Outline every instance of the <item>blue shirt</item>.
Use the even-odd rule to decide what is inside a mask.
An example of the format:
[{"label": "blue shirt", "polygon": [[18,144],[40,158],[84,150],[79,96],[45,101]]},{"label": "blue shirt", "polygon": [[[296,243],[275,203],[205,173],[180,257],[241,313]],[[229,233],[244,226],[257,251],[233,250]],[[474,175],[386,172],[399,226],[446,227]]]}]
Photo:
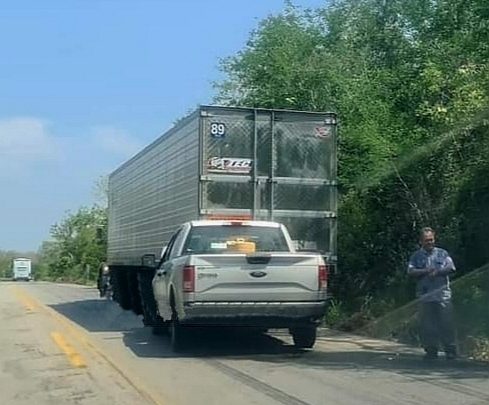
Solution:
[{"label": "blue shirt", "polygon": [[430,268],[436,270],[438,274],[435,276],[425,275],[419,276],[416,289],[416,294],[421,302],[442,302],[451,300],[451,293],[449,275],[455,271],[455,267],[453,261],[447,252],[443,249],[435,247],[430,253],[422,248],[415,252],[410,258],[408,266],[408,275],[414,270]]}]

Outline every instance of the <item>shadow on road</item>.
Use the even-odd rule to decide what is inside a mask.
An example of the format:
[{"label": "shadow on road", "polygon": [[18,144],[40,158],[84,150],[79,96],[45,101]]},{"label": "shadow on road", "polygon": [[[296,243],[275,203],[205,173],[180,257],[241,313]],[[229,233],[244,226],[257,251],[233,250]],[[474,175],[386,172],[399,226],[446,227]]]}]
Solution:
[{"label": "shadow on road", "polygon": [[169,335],[153,336],[148,328],[134,329],[123,334],[123,340],[125,345],[140,357],[164,358],[187,357],[227,357],[252,358],[265,355],[272,356],[280,356],[298,353],[297,349],[276,337],[261,333],[249,331],[245,329],[227,328],[211,328],[189,327],[189,335],[186,348],[182,353],[174,353],[170,347]]},{"label": "shadow on road", "polygon": [[192,332],[193,337],[189,340],[188,349],[182,354],[174,354],[169,347],[169,338],[165,336],[152,336],[149,330],[141,328],[126,332],[123,338],[125,345],[140,357],[164,358],[189,357],[232,359],[245,359],[261,362],[278,364],[300,368],[315,368],[327,370],[343,370],[347,369],[356,370],[382,370],[405,374],[422,378],[451,378],[455,379],[478,378],[489,378],[489,366],[465,360],[451,362],[441,358],[437,361],[431,362],[425,362],[419,354],[409,353],[400,353],[371,349],[347,350],[335,349],[333,341],[330,349],[323,350],[317,349],[309,351],[298,350],[280,338],[286,339],[286,333],[271,336],[266,334],[243,334],[239,331],[205,330],[196,330]]},{"label": "shadow on road", "polygon": [[[455,361],[447,361],[442,357],[435,361],[424,361],[421,355],[413,353],[400,353],[376,350],[359,350],[351,351],[347,350],[337,351],[332,346],[331,351],[317,351],[305,352],[294,364],[300,368],[313,368],[333,370],[357,369],[362,370],[381,370],[417,376],[423,379],[442,378],[464,379],[469,378],[489,378],[489,369],[487,365],[473,362],[463,359]],[[290,364],[290,359],[266,358],[266,362],[280,364]]]},{"label": "shadow on road", "polygon": [[[420,354],[394,349],[380,346],[375,348],[359,343],[352,337],[335,338],[321,337],[314,351],[301,351],[294,348],[287,333],[260,334],[238,329],[192,328],[186,351],[182,353],[175,353],[171,350],[168,336],[153,336],[151,330],[142,326],[141,318],[128,311],[122,311],[116,303],[100,299],[93,299],[62,303],[50,307],[90,332],[121,332],[124,345],[138,357],[147,358],[192,358],[243,359],[278,364],[299,369],[304,368],[314,368],[328,370],[382,370],[408,375],[413,378],[419,378],[426,382],[443,378],[463,379],[480,378],[489,379],[489,366],[465,360],[450,362],[442,358],[433,362],[424,362]],[[351,343],[349,349],[345,349],[345,342]]]},{"label": "shadow on road", "polygon": [[103,299],[89,299],[50,305],[50,307],[90,332],[120,332],[141,327],[142,324],[141,319],[131,312],[121,310],[117,303]]}]

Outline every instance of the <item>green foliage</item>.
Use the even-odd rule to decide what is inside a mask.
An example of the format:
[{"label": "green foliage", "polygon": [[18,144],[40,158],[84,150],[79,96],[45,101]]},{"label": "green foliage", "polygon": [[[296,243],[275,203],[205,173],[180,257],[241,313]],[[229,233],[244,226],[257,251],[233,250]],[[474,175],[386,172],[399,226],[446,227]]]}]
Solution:
[{"label": "green foliage", "polygon": [[9,250],[11,251],[4,251],[0,250],[0,278],[9,279],[13,278],[13,259],[23,257],[32,259],[32,273],[35,275],[37,271],[37,256],[35,252],[20,252]]},{"label": "green foliage", "polygon": [[10,251],[0,251],[0,277],[5,278],[12,278],[13,274],[12,266],[12,262],[13,258],[18,257],[16,252]]},{"label": "green foliage", "polygon": [[328,306],[327,311],[324,318],[324,322],[326,326],[333,328],[337,327],[347,319],[348,315],[344,309],[343,310],[343,305],[340,301],[336,300],[331,300]]},{"label": "green foliage", "polygon": [[[459,337],[459,348],[462,353],[472,356],[481,360],[489,360],[489,320],[487,316],[487,309],[489,305],[489,264],[456,279],[452,286],[454,297],[455,318]],[[417,325],[417,302],[414,301],[386,313],[355,331],[379,338],[389,338],[393,337],[405,343],[416,344],[420,341]]]},{"label": "green foliage", "polygon": [[51,280],[78,282],[89,282],[95,280],[98,267],[105,257],[106,251],[107,227],[107,216],[106,209],[98,206],[88,208],[80,208],[75,214],[69,214],[59,223],[53,225],[51,231],[52,241],[44,242],[40,250],[39,277]]},{"label": "green foliage", "polygon": [[[485,0],[414,0],[410,1],[338,0],[315,11],[302,11],[289,5],[282,14],[270,17],[261,22],[243,50],[221,62],[227,78],[217,85],[219,103],[247,106],[336,111],[340,119],[339,167],[341,199],[339,210],[339,276],[333,292],[338,301],[327,316],[333,319],[339,318],[339,309],[352,313],[360,311],[366,318],[377,317],[411,300],[414,295],[413,284],[405,275],[406,260],[416,247],[417,232],[423,226],[434,226],[438,231],[440,244],[453,254],[461,276],[489,261],[489,190],[487,186],[489,141],[489,3]],[[467,286],[456,291],[475,305],[481,290]],[[403,314],[406,334],[412,334],[409,311]]]},{"label": "green foliage", "polygon": [[457,311],[458,319],[458,328],[460,336],[470,336],[471,338],[480,339],[484,337],[489,337],[489,318],[487,315],[487,308],[489,308],[489,264],[478,270],[456,280],[454,284],[455,298],[455,307]]}]

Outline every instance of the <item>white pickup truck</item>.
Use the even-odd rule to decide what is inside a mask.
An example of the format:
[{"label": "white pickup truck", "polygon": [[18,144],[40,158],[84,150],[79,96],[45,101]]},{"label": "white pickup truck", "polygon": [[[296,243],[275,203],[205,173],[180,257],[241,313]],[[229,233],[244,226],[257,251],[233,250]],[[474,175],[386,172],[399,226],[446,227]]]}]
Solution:
[{"label": "white pickup truck", "polygon": [[172,237],[157,267],[152,284],[159,315],[170,328],[172,347],[175,351],[182,349],[191,325],[209,325],[218,326],[231,325],[263,328],[288,328],[298,348],[312,348],[315,342],[317,326],[325,311],[327,295],[327,282],[328,270],[321,255],[296,252],[291,239],[285,227],[279,223],[259,221],[218,221],[200,220],[183,224]]}]

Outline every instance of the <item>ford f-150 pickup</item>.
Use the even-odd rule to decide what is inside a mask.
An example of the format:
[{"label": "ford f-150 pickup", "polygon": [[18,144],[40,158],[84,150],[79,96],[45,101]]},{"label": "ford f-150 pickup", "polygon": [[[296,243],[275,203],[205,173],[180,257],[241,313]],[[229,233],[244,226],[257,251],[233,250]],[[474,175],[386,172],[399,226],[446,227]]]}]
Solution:
[{"label": "ford f-150 pickup", "polygon": [[173,350],[179,351],[185,344],[187,336],[195,325],[212,326],[232,325],[266,329],[271,328],[288,328],[296,347],[311,348],[315,344],[317,326],[325,311],[327,296],[327,283],[328,269],[322,256],[318,254],[296,252],[288,232],[284,226],[276,222],[199,220],[183,224],[170,240],[157,267],[152,284],[159,315],[169,328]]}]

